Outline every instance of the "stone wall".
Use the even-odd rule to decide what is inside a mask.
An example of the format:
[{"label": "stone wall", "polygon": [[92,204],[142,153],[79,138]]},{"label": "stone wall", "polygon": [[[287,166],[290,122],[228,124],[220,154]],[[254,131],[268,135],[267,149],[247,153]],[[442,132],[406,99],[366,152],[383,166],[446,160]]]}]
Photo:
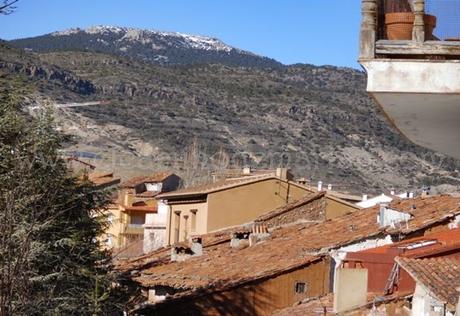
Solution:
[{"label": "stone wall", "polygon": [[266,216],[255,222],[263,223],[270,228],[284,225],[296,222],[303,221],[326,221],[326,200],[324,196],[317,198],[296,206],[276,211],[270,216]]}]

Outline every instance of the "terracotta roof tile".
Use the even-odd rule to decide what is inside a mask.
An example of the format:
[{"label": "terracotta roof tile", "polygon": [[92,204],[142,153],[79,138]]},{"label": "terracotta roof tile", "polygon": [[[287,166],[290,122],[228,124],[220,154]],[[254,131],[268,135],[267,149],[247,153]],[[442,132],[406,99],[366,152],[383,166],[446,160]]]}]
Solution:
[{"label": "terracotta roof tile", "polygon": [[454,310],[459,298],[459,294],[456,288],[460,286],[460,260],[454,258],[444,257],[421,259],[413,259],[401,257],[397,257],[395,260],[403,269],[407,271],[416,282],[420,284],[433,296],[442,302],[448,305],[449,310]]},{"label": "terracotta roof tile", "polygon": [[125,206],[125,210],[128,211],[135,211],[146,212],[155,213],[159,210],[158,209],[156,205],[154,206]]},{"label": "terracotta roof tile", "polygon": [[161,182],[174,173],[168,172],[160,172],[147,176],[142,176],[134,177],[122,183],[121,186],[125,188],[132,188],[140,184],[147,182]]},{"label": "terracotta roof tile", "polygon": [[[453,250],[460,249],[460,228],[436,232],[419,237],[407,239],[403,241],[394,243],[379,247],[353,252],[347,253],[346,260],[361,260],[363,257],[359,255],[376,254],[387,254],[392,253],[395,257],[396,255],[413,258],[421,258],[449,252]],[[424,245],[421,243],[428,242]]]},{"label": "terracotta roof tile", "polygon": [[136,197],[143,198],[152,198],[158,195],[159,194],[158,192],[150,191],[144,191],[146,192],[136,193],[135,195]]},{"label": "terracotta roof tile", "polygon": [[272,316],[327,316],[337,315],[333,311],[333,302],[334,296],[331,292],[330,294],[317,298],[311,299],[301,303],[299,303],[294,306],[282,309],[274,312]]},{"label": "terracotta roof tile", "polygon": [[119,178],[115,178],[113,173],[111,172],[92,172],[94,173],[90,173],[87,175],[87,179],[95,185],[99,187],[109,186],[114,185],[120,183],[120,179]]},{"label": "terracotta roof tile", "polygon": [[300,224],[274,229],[269,238],[260,243],[248,248],[238,250],[231,248],[227,242],[204,248],[203,256],[191,258],[183,262],[162,263],[142,271],[143,275],[135,280],[145,286],[160,285],[167,285],[183,289],[206,288],[219,288],[242,283],[278,273],[304,265],[317,259],[328,250],[351,244],[369,238],[381,236],[385,233],[406,234],[425,228],[434,223],[448,219],[460,213],[460,199],[447,196],[439,196],[426,199],[414,199],[409,202],[405,201],[394,201],[390,206],[394,209],[407,212],[411,211],[414,216],[408,223],[398,228],[380,228],[377,222],[378,207],[357,211],[351,214],[321,223],[312,225]]},{"label": "terracotta roof tile", "polygon": [[261,181],[271,179],[277,179],[276,177],[269,175],[261,175],[263,176],[249,177],[251,178],[235,179],[223,180],[182,189],[171,192],[165,193],[158,195],[158,198],[164,198],[183,197],[188,196],[203,195],[218,191],[219,191],[236,187]]},{"label": "terracotta roof tile", "polygon": [[[300,302],[291,307],[288,307],[274,312],[271,316],[327,316],[338,315],[333,310],[334,293],[331,293],[324,296]],[[412,296],[412,294],[407,292],[403,293],[397,293],[383,297],[372,294],[368,294],[367,301],[365,305],[352,309],[346,312],[342,312],[340,315],[356,315],[354,316],[363,315],[374,315],[369,313],[375,309],[377,315],[381,315],[378,306],[392,302],[402,301]],[[385,308],[381,311],[385,312]],[[397,313],[393,315],[401,315]]]}]

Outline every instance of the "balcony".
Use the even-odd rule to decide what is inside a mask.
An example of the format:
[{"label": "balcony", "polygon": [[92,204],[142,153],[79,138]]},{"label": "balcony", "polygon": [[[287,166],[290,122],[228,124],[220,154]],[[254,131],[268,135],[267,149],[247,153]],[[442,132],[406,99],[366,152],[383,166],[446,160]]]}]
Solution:
[{"label": "balcony", "polygon": [[385,112],[390,123],[414,143],[460,159],[460,142],[457,137],[460,133],[460,0],[362,0],[362,19],[360,39],[360,54],[359,61],[368,74],[367,90]]},{"label": "balcony", "polygon": [[121,224],[123,225],[122,230],[122,234],[124,235],[135,236],[139,236],[137,237],[143,236],[144,232],[144,229],[143,224]]}]

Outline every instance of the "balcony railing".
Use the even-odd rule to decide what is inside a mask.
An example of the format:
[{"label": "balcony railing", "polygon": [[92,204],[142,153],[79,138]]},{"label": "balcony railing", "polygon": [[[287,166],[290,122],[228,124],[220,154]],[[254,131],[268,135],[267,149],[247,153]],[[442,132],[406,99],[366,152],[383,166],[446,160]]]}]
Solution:
[{"label": "balcony railing", "polygon": [[144,233],[144,228],[142,224],[123,224],[122,231],[123,234],[128,235],[143,235]]},{"label": "balcony railing", "polygon": [[460,0],[362,0],[362,18],[360,40],[360,60],[366,60],[378,58],[409,58],[442,60],[447,59],[460,59]]}]

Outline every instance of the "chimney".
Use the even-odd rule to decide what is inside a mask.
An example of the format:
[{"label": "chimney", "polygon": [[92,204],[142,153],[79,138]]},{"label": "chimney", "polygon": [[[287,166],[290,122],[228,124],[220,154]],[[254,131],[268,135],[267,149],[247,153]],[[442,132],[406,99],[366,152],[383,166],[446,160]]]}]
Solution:
[{"label": "chimney", "polygon": [[302,178],[297,179],[297,183],[302,185],[306,185],[308,181],[307,179],[302,177]]},{"label": "chimney", "polygon": [[332,184],[328,184],[328,191],[331,191],[332,189]]},{"label": "chimney", "polygon": [[200,256],[204,253],[203,252],[202,238],[198,236],[195,236],[191,238],[191,243],[192,241],[191,247],[190,247],[192,251],[194,256]]},{"label": "chimney", "polygon": [[243,175],[250,175],[251,173],[251,167],[247,166],[243,168]]},{"label": "chimney", "polygon": [[250,232],[249,232],[243,231],[245,232],[236,232],[232,233],[231,237],[230,246],[233,248],[239,249],[243,249],[249,246],[249,240]]},{"label": "chimney", "polygon": [[424,187],[422,190],[422,198],[425,198],[429,196],[430,194],[430,187]]},{"label": "chimney", "polygon": [[378,222],[380,227],[385,227],[385,213],[387,206],[388,205],[384,203],[380,203],[380,208],[378,218]]},{"label": "chimney", "polygon": [[317,191],[320,192],[322,191],[322,181],[318,181]]},{"label": "chimney", "polygon": [[410,199],[414,198],[414,192],[409,192],[408,198],[409,197]]},{"label": "chimney", "polygon": [[173,246],[171,249],[171,261],[184,261],[190,258],[191,257],[197,256],[201,256],[203,254],[203,250],[202,241],[201,237],[192,237],[191,240],[191,245],[190,247],[182,246]]},{"label": "chimney", "polygon": [[368,195],[367,194],[363,194],[362,197],[362,201],[367,201],[368,199]]},{"label": "chimney", "polygon": [[269,237],[270,235],[268,231],[268,227],[263,223],[254,223],[253,227],[252,228],[252,232],[249,237],[249,247],[253,246],[259,242]]},{"label": "chimney", "polygon": [[395,194],[395,190],[391,190],[390,193],[390,195],[394,196]]},{"label": "chimney", "polygon": [[291,180],[287,178],[290,176],[287,174],[289,173],[287,168],[276,168],[276,174],[275,172],[276,177],[277,177],[284,180]]}]

